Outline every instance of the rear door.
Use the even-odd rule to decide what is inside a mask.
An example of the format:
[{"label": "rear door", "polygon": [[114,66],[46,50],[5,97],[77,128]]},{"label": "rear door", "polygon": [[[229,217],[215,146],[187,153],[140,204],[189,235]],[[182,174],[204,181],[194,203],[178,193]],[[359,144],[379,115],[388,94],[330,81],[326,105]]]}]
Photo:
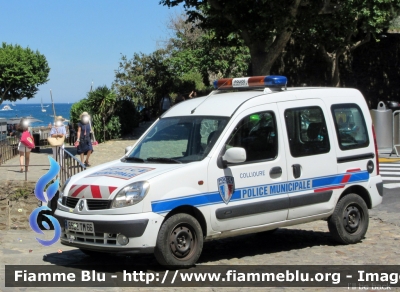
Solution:
[{"label": "rear door", "polygon": [[333,191],[340,183],[337,176],[337,169],[336,156],[331,135],[332,131],[332,126],[329,118],[329,112],[324,103],[319,99],[309,99],[307,100],[284,102],[278,104],[280,117],[285,128],[285,147],[288,175],[288,182],[286,186],[290,201],[288,219],[293,219],[325,213],[331,211],[334,206]]},{"label": "rear door", "polygon": [[[275,103],[251,108],[238,114],[218,148],[216,153],[210,161],[208,173],[209,189],[216,202],[210,206],[212,228],[217,231],[226,231],[277,222],[286,221],[288,210],[288,198],[287,193],[279,188],[281,182],[285,183],[287,179],[287,172],[285,160],[285,152],[283,146],[282,129],[277,120],[277,107]],[[247,158],[244,163],[236,164],[230,164],[224,169],[218,162],[218,156],[224,154],[227,149],[232,147],[241,147],[246,150]]]}]

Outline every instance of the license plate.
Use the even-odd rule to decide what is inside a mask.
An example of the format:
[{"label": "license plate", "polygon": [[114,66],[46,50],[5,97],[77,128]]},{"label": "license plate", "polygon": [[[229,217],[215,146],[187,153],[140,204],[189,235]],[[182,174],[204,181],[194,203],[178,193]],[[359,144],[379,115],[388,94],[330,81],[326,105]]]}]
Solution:
[{"label": "license plate", "polygon": [[95,233],[94,228],[94,224],[90,222],[80,222],[68,220],[65,220],[65,228],[70,231],[80,232]]}]

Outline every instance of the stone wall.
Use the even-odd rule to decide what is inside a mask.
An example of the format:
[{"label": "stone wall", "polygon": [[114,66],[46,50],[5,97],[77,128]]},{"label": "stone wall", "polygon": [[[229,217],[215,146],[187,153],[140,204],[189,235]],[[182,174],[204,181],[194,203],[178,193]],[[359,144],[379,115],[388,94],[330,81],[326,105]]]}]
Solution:
[{"label": "stone wall", "polygon": [[0,181],[0,230],[8,230],[10,229],[25,230],[30,228],[29,223],[29,217],[32,211],[38,207],[40,202],[35,196],[34,193],[35,182],[15,181]]}]

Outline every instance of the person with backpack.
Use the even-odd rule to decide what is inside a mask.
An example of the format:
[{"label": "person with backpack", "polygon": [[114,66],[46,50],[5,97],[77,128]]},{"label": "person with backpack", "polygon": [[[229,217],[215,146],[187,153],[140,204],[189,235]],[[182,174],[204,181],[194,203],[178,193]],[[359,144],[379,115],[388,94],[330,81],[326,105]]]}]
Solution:
[{"label": "person with backpack", "polygon": [[[75,144],[77,147],[77,154],[79,154],[81,158],[81,162],[87,167],[90,167],[89,159],[91,154],[93,150],[91,139],[91,135],[92,130],[90,122],[90,116],[87,112],[83,112],[80,116],[80,121],[78,124],[77,140],[76,140]],[[83,159],[86,154],[86,160]]]},{"label": "person with backpack", "polygon": [[28,168],[30,159],[30,153],[33,148],[35,148],[34,140],[32,136],[28,130],[29,125],[29,121],[25,119],[21,119],[19,127],[20,132],[22,132],[19,144],[18,145],[18,149],[20,157],[20,170],[21,174],[24,170],[24,165],[27,172]]}]

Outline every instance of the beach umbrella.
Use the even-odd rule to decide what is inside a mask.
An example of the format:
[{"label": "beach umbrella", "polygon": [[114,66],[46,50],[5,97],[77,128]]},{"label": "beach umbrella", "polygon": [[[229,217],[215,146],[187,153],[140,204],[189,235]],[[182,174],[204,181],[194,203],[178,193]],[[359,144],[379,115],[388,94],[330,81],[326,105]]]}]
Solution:
[{"label": "beach umbrella", "polygon": [[42,122],[42,121],[31,116],[28,117],[19,117],[11,118],[7,120],[7,124],[19,124],[22,118],[23,119],[28,120],[29,124],[37,122]]}]

